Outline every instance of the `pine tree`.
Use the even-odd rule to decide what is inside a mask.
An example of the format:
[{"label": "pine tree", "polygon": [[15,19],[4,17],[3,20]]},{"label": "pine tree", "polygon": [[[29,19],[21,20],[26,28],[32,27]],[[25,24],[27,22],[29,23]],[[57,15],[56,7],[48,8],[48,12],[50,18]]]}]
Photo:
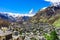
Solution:
[{"label": "pine tree", "polygon": [[53,30],[52,32],[51,30],[50,36],[51,34],[51,38],[49,39],[54,40],[59,40],[59,39],[55,30]]}]

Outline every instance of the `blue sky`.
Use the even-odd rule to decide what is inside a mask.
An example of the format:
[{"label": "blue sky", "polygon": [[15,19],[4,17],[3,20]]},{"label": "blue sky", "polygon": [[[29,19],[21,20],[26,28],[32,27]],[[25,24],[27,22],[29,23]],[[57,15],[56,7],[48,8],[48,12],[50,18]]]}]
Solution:
[{"label": "blue sky", "polygon": [[35,10],[33,11],[36,12],[40,9],[44,7],[46,7],[50,5],[50,3],[43,0],[0,0],[0,12],[7,12],[20,13],[24,13],[22,14],[28,13],[31,9]]}]

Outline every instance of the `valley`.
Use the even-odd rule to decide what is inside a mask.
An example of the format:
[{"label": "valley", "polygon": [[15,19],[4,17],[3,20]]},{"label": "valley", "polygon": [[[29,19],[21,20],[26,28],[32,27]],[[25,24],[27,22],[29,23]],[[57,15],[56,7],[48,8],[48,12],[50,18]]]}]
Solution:
[{"label": "valley", "polygon": [[4,13],[0,13],[0,39],[3,40],[60,40],[60,5],[55,5],[57,6],[50,6],[46,8],[43,10],[38,10],[38,12],[36,13],[37,14],[31,17],[29,16],[18,16],[20,15],[17,16],[13,15],[13,16],[9,14]]}]

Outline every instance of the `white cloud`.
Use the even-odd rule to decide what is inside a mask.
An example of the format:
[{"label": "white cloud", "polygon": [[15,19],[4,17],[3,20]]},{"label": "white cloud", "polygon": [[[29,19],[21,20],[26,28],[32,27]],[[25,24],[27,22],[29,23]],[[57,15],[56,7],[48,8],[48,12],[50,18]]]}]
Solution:
[{"label": "white cloud", "polygon": [[60,4],[60,0],[44,0],[51,3],[56,6],[57,5],[59,5]]},{"label": "white cloud", "polygon": [[46,1],[54,3],[59,2],[60,2],[60,0],[44,0]]}]

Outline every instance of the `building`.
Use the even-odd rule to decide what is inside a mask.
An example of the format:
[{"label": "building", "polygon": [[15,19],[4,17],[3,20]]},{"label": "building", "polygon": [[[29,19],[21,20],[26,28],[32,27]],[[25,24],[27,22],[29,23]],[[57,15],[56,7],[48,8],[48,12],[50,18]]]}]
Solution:
[{"label": "building", "polygon": [[12,39],[12,32],[11,31],[7,31],[3,32],[4,31],[0,30],[0,40],[8,40]]}]

